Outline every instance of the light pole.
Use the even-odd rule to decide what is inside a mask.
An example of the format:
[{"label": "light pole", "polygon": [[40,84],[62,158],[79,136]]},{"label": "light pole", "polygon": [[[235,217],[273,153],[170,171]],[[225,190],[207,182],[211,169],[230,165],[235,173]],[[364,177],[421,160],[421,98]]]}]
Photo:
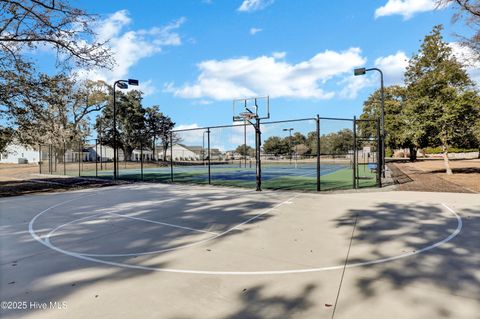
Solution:
[{"label": "light pole", "polygon": [[289,150],[290,164],[292,164],[292,156],[291,139],[291,133],[293,129],[294,131],[294,128],[284,128],[283,131],[288,131],[289,133]]},{"label": "light pole", "polygon": [[118,176],[117,157],[117,141],[116,118],[116,91],[115,87],[118,86],[118,88],[123,89],[127,89],[129,85],[138,86],[139,82],[138,80],[134,79],[129,79],[127,80],[118,80],[114,82],[113,89],[113,131],[114,129],[113,138],[113,142],[114,172],[113,176],[114,180],[117,180]]},{"label": "light pole", "polygon": [[362,68],[358,68],[354,70],[354,74],[355,76],[364,75],[369,71],[376,71],[380,73],[381,85],[381,117],[380,122],[381,130],[380,134],[381,138],[381,165],[382,175],[385,179],[385,141],[384,143],[385,137],[385,127],[384,118],[385,114],[384,105],[384,80],[383,73],[380,69],[376,68],[368,68],[370,69]]}]

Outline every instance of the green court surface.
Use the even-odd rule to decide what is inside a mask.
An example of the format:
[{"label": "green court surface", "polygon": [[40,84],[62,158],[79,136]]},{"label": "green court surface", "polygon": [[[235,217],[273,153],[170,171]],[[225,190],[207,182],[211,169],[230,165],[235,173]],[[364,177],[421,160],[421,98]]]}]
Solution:
[{"label": "green court surface", "polygon": [[[312,166],[277,165],[267,164],[262,167],[262,189],[316,191],[317,187],[316,180],[316,167]],[[256,175],[255,168],[242,168],[230,165],[217,165],[211,167],[210,185],[216,185],[249,188],[253,189],[256,185]],[[353,189],[353,170],[345,165],[323,164],[320,170],[320,190],[338,190]],[[169,167],[160,167],[156,168],[143,168],[143,175],[140,168],[119,169],[119,179],[128,180],[158,182],[172,182],[172,175]],[[208,168],[204,166],[175,166],[173,170],[173,183],[209,184],[208,175]],[[363,178],[358,181],[358,188],[376,187],[376,174],[364,166],[359,166],[359,175]],[[107,171],[82,171],[81,175],[87,177],[112,178],[112,170]]]}]

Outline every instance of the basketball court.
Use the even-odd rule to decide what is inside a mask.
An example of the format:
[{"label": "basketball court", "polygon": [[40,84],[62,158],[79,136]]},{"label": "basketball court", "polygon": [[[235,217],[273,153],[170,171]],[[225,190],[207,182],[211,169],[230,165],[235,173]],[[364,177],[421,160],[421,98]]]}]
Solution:
[{"label": "basketball court", "polygon": [[[466,194],[360,191],[318,194],[272,191],[256,192],[252,190],[205,186],[152,184],[141,183],[72,192],[32,195],[2,199],[1,300],[28,303],[25,310],[2,310],[2,318],[134,318],[470,318],[475,318],[480,312],[480,248],[479,244],[480,206],[477,195]],[[59,307],[50,308],[50,302],[56,302]]]}]

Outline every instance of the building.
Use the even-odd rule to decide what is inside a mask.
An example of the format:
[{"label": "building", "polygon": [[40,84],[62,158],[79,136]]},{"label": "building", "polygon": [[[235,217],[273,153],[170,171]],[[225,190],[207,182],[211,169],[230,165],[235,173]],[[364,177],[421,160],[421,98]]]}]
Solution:
[{"label": "building", "polygon": [[131,156],[131,161],[140,161],[141,159],[142,154],[143,156],[143,161],[149,161],[153,160],[153,151],[148,149],[144,149],[142,150],[138,149],[134,149]]},{"label": "building", "polygon": [[197,161],[202,159],[200,154],[197,153],[189,149],[188,147],[181,144],[175,144],[170,148],[172,149],[169,148],[166,153],[166,158],[164,159],[164,154],[162,149],[158,150],[157,151],[158,158],[163,160],[170,160],[170,156],[172,156],[173,160],[176,161]]},{"label": "building", "polygon": [[30,164],[31,163],[38,164],[40,156],[39,150],[28,146],[24,146],[14,142],[7,146],[4,152],[0,154],[0,163]]}]

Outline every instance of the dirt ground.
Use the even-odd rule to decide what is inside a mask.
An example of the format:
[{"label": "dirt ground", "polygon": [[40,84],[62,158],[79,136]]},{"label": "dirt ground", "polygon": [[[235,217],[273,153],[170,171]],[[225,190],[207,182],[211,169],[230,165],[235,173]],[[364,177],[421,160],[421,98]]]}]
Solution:
[{"label": "dirt ground", "polygon": [[474,159],[470,160],[453,160],[449,162],[454,175],[446,175],[445,168],[443,160],[424,160],[411,163],[389,163],[389,166],[393,166],[397,168],[406,175],[411,180],[404,180],[399,186],[399,190],[450,192],[480,193],[480,159]]},{"label": "dirt ground", "polygon": [[0,197],[13,196],[39,192],[62,191],[85,188],[106,186],[113,185],[113,182],[105,180],[91,179],[71,177],[40,175],[38,166],[34,164],[25,165],[11,164],[0,164]]}]

